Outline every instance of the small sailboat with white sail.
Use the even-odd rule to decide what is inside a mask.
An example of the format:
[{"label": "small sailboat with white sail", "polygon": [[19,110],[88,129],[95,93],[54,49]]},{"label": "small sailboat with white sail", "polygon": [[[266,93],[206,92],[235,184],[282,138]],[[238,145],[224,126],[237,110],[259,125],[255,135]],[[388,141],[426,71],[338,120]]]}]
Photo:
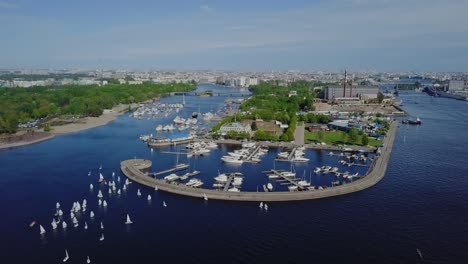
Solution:
[{"label": "small sailboat with white sail", "polygon": [[130,218],[129,214],[127,214],[127,216],[125,224],[130,225],[128,224],[133,224],[133,223]]},{"label": "small sailboat with white sail", "polygon": [[99,240],[100,241],[104,241],[104,234],[102,234]]},{"label": "small sailboat with white sail", "polygon": [[57,227],[57,224],[55,220],[55,218],[53,218],[53,221],[51,223],[52,228],[54,231]]},{"label": "small sailboat with white sail", "polygon": [[163,201],[163,206],[166,207],[167,207],[167,205],[165,201]]},{"label": "small sailboat with white sail", "polygon": [[46,231],[42,225],[39,225],[40,229],[40,234],[42,235],[46,233]]}]

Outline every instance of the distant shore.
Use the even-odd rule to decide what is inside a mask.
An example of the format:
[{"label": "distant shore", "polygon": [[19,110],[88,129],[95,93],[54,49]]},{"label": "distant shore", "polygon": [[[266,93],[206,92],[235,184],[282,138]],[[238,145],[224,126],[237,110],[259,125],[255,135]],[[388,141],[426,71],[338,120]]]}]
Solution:
[{"label": "distant shore", "polygon": [[101,116],[97,117],[86,117],[78,119],[71,123],[63,125],[55,126],[51,126],[52,129],[51,132],[43,132],[39,130],[25,134],[19,135],[17,141],[12,139],[12,142],[4,142],[0,141],[0,149],[4,149],[20,147],[38,143],[48,140],[61,135],[78,132],[89,129],[105,125],[111,122],[124,113],[125,113],[129,106],[130,105],[124,104],[126,105],[119,105],[115,106],[109,111],[105,111]]}]

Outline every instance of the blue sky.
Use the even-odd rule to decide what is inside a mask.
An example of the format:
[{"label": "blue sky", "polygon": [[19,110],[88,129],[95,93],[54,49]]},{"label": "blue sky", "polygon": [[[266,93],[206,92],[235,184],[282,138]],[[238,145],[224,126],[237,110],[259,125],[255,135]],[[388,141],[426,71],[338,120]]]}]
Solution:
[{"label": "blue sky", "polygon": [[247,70],[336,70],[346,68],[357,70],[369,69],[395,71],[404,70],[431,71],[468,71],[468,0],[352,0],[308,1],[302,0],[238,1],[166,1],[146,0],[124,1],[83,0],[77,1],[53,0],[0,0],[0,68],[28,67],[35,68],[104,68],[189,70],[194,69]]}]

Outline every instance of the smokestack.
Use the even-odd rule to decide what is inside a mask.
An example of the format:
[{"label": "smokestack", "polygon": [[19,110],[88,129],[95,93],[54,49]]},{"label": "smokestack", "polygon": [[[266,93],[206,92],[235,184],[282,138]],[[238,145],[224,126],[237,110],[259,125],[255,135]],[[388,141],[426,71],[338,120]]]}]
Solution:
[{"label": "smokestack", "polygon": [[350,99],[352,96],[352,80],[350,80]]},{"label": "smokestack", "polygon": [[345,97],[346,93],[346,89],[347,75],[346,68],[345,70],[345,76],[344,80],[343,93],[343,99]]}]

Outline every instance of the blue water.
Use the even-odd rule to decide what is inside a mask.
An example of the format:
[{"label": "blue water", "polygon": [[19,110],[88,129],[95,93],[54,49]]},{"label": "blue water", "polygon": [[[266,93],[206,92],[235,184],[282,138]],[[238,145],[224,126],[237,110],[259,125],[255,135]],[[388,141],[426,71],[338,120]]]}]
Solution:
[{"label": "blue water", "polygon": [[[165,120],[136,120],[124,115],[106,126],[58,137],[46,142],[16,149],[0,151],[0,207],[3,212],[0,223],[1,263],[60,263],[66,247],[70,255],[69,263],[85,263],[86,255],[90,255],[93,263],[317,263],[422,263],[415,249],[421,249],[425,263],[465,263],[468,258],[468,201],[467,152],[468,103],[444,98],[433,98],[424,94],[403,92],[399,95],[404,102],[418,102],[405,104],[405,110],[422,119],[423,126],[400,125],[386,177],[374,187],[358,193],[321,200],[269,204],[269,212],[259,211],[257,203],[242,203],[195,199],[166,193],[133,184],[121,196],[104,194],[109,205],[107,209],[98,208],[96,195],[98,190],[96,182],[100,164],[106,179],[114,171],[124,180],[119,168],[119,161],[135,157],[152,159],[154,172],[171,167],[176,163],[177,156],[149,150],[137,137],[141,134],[153,133],[157,123],[168,124],[175,114]],[[219,161],[219,156],[230,149],[224,145],[207,156],[189,159],[179,156],[179,162],[188,162],[192,169],[203,171],[200,177],[209,187],[218,171],[244,171],[246,182],[242,189],[252,191],[269,180],[260,171],[274,167],[290,170],[289,164],[272,161],[277,150],[272,149],[259,165],[228,166]],[[179,115],[187,117],[200,106],[202,112],[219,109],[223,105],[222,98],[186,97],[187,106]],[[316,165],[338,166],[337,158],[328,156],[327,152],[311,151],[306,156],[311,159],[308,166],[298,165],[294,168],[300,177],[305,169],[307,177]],[[78,217],[81,226],[76,229],[70,226],[69,211],[73,202],[88,199],[88,212]],[[52,231],[50,225],[56,201],[61,202],[69,228]],[[331,176],[321,175],[312,178],[315,185],[328,185],[332,180]],[[48,231],[42,239],[37,227],[27,227],[32,220],[40,222]],[[135,223],[130,226],[123,225],[128,212]],[[180,96],[161,99],[173,102],[181,101]],[[89,219],[89,209],[97,213],[94,222]],[[366,168],[340,168],[363,173]],[[200,89],[231,89],[205,85]],[[83,230],[84,219],[91,226],[87,231]],[[106,235],[103,242],[97,241],[102,232]],[[95,189],[90,192],[88,183],[94,183]],[[99,221],[104,223],[105,229],[100,231]],[[136,194],[138,187],[143,194],[140,198]],[[152,201],[148,203],[146,196],[152,194]],[[162,207],[162,201],[166,201],[168,208]]]}]

